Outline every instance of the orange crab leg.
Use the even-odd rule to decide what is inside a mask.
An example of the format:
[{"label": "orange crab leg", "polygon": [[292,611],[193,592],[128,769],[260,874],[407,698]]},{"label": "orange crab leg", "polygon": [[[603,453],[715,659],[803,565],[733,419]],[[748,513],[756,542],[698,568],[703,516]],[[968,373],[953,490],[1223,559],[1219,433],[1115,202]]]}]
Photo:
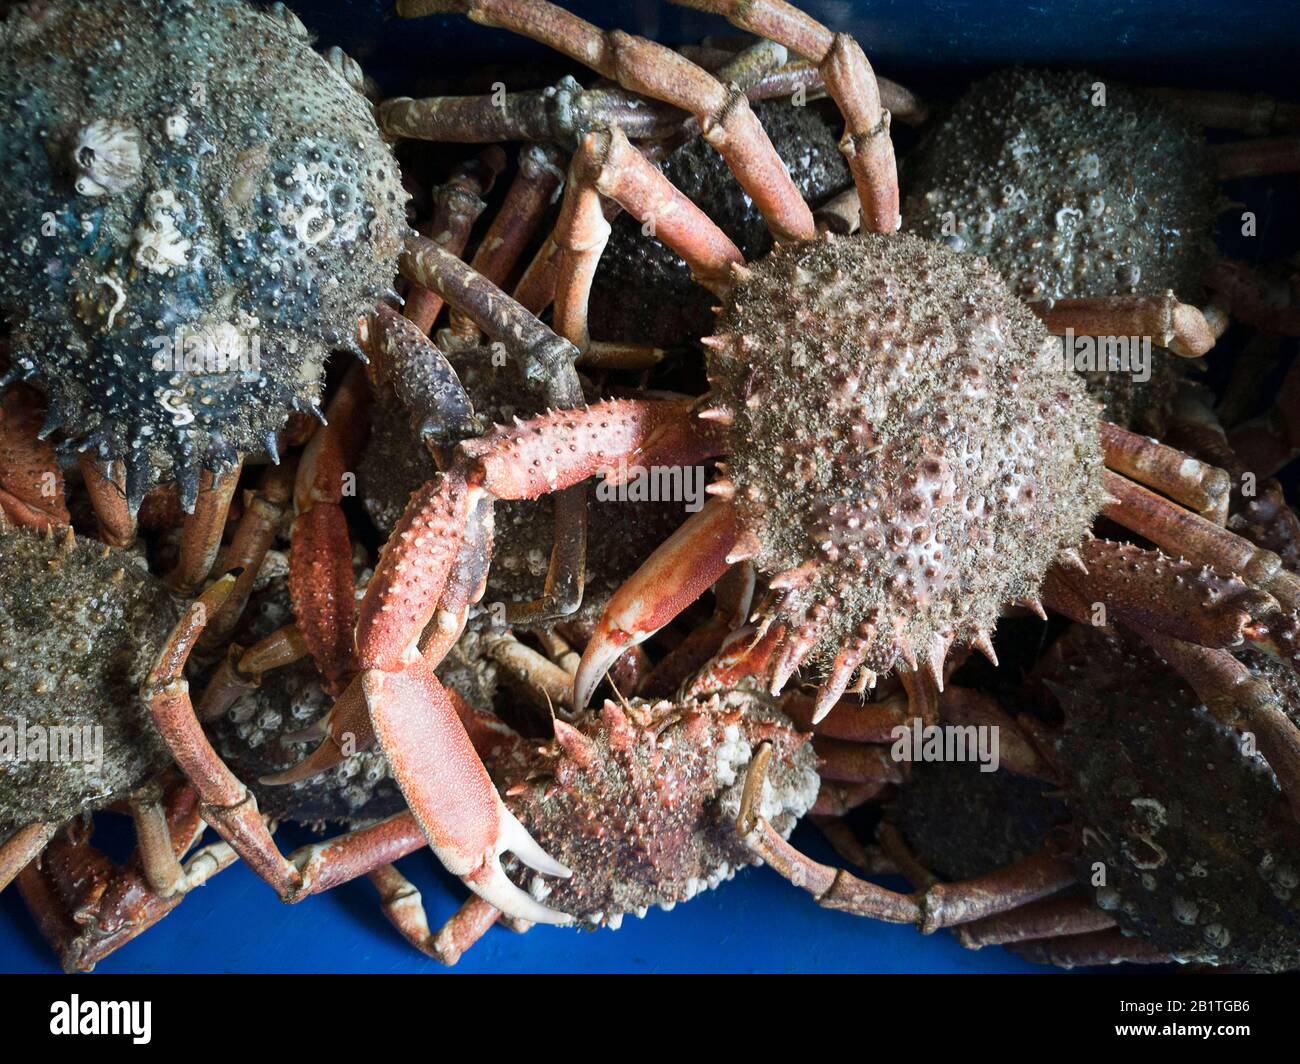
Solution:
[{"label": "orange crab leg", "polygon": [[706,139],[718,150],[779,241],[811,239],[814,234],[812,216],[742,92],[728,89],[706,70],[668,48],[618,30],[605,31],[544,0],[398,0],[398,14],[409,17],[438,12],[462,12],[480,24],[507,29],[532,38],[636,92],[661,100],[694,114]]},{"label": "orange crab leg", "polygon": [[37,857],[58,831],[60,825],[44,823],[34,823],[18,830],[0,844],[0,891],[4,890],[25,866]]},{"label": "orange crab leg", "polygon": [[[479,245],[471,262],[471,267],[494,284],[503,285],[546,216],[546,209],[564,181],[561,152],[547,144],[529,144],[520,151],[518,173],[490,226]],[[480,336],[478,326],[462,311],[452,307],[448,326],[460,344],[470,345],[477,342]]]},{"label": "orange crab leg", "polygon": [[4,397],[0,407],[0,508],[12,523],[44,531],[68,525],[71,521],[64,498],[64,483],[53,444],[39,438],[44,417],[36,393],[23,386],[14,386]]},{"label": "orange crab leg", "polygon": [[1063,335],[1068,329],[1079,335],[1098,336],[1142,336],[1182,357],[1196,359],[1213,348],[1220,332],[1198,308],[1179,302],[1172,291],[1159,296],[1117,296],[1059,299],[1048,302],[1030,302],[1030,306],[1053,334]]},{"label": "orange crab leg", "polygon": [[833,32],[802,11],[781,0],[673,0],[678,4],[722,15],[738,27],[760,37],[777,42],[817,64],[829,92],[847,123],[840,145],[855,179],[863,209],[864,229],[877,233],[892,233],[899,228],[899,194],[895,158],[890,133],[890,113],[883,108],[875,75],[862,49],[850,35]]},{"label": "orange crab leg", "polygon": [[575,680],[574,706],[584,708],[604,674],[628,646],[640,643],[669,622],[693,602],[725,572],[740,534],[735,511],[729,502],[714,497],[653,552],[643,564],[610,599],[583,654]]},{"label": "orange crab leg", "polygon": [[326,683],[327,690],[335,690],[352,668],[352,648],[355,612],[355,584],[350,537],[341,504],[349,478],[354,477],[357,457],[364,443],[370,393],[362,367],[354,364],[328,408],[328,425],[315,434],[301,457],[294,492],[295,517],[291,535],[289,590],[297,625]]},{"label": "orange crab leg", "polygon": [[[487,196],[506,163],[505,153],[494,144],[474,158],[461,164],[444,184],[433,191],[434,209],[432,216],[421,228],[422,235],[433,240],[458,257],[463,253],[473,225],[486,207],[483,197]],[[429,335],[445,302],[439,294],[419,285],[412,285],[406,299],[404,314],[422,334]]]},{"label": "orange crab leg", "polygon": [[1231,490],[1231,479],[1225,470],[1201,462],[1176,449],[1163,445],[1103,420],[1099,425],[1106,466],[1165,494],[1218,524],[1225,524]]},{"label": "orange crab leg", "polygon": [[88,451],[79,455],[78,462],[86,488],[98,521],[101,539],[112,546],[125,548],[134,541],[137,529],[137,516],[131,512],[127,499],[125,465],[119,461],[101,463]]},{"label": "orange crab leg", "polygon": [[192,594],[207,579],[221,546],[221,539],[242,467],[242,462],[237,462],[234,468],[220,474],[207,470],[202,471],[193,511],[184,518],[179,557],[173,570],[168,574],[167,581],[172,588],[182,595]]}]

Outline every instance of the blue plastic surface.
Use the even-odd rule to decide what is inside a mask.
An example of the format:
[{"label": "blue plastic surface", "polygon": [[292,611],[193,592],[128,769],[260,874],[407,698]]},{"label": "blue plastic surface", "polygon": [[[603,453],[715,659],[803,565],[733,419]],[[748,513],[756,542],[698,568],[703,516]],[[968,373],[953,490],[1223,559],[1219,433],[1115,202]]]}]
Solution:
[{"label": "blue plastic surface", "polygon": [[[910,927],[886,925],[822,908],[767,868],[742,871],[735,879],[668,912],[653,910],[642,920],[630,916],[619,931],[577,932],[569,929],[537,928],[523,935],[495,926],[451,971],[484,973],[683,972],[844,973],[849,972],[1006,972],[1053,971],[1024,962],[998,947],[967,952],[945,931],[925,938]],[[161,923],[108,958],[96,971],[115,973],[310,973],[412,973],[449,971],[411,949],[382,917],[373,887],[361,880],[287,908],[240,863],[189,897]],[[12,889],[0,897],[0,972],[58,971],[57,964]],[[437,870],[427,851],[399,862],[400,869],[419,886],[433,928],[452,914],[466,891]],[[816,831],[801,828],[795,841],[822,860],[836,860]],[[285,830],[280,837],[286,846],[309,841],[310,835]]]}]

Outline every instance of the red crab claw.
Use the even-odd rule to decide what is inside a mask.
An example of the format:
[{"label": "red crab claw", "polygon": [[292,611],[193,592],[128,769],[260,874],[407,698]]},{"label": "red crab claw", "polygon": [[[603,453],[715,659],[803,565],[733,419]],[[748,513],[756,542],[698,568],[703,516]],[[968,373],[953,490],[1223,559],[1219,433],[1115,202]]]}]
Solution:
[{"label": "red crab claw", "polygon": [[572,918],[547,908],[510,882],[500,864],[500,855],[507,851],[538,872],[567,877],[570,871],[547,855],[501,802],[453,704],[432,671],[435,663],[419,654],[419,639],[436,610],[465,548],[476,549],[465,537],[466,527],[487,493],[455,467],[416,492],[386,545],[359,611],[356,645],[360,682],[375,734],[410,809],[439,860],[477,894],[510,916],[538,923],[565,924]]},{"label": "red crab claw", "polygon": [[682,612],[725,572],[739,535],[736,513],[729,502],[714,497],[667,539],[610,599],[584,652],[575,677],[574,707],[584,708],[606,672],[627,648],[644,641]]},{"label": "red crab claw", "polygon": [[363,688],[377,736],[410,809],[441,863],[486,901],[508,915],[533,922],[562,925],[571,922],[572,917],[547,908],[509,880],[501,866],[500,855],[508,850],[529,867],[545,874],[568,878],[571,871],[547,855],[503,804],[446,691],[420,659],[401,671],[387,672],[371,669],[360,674]]}]

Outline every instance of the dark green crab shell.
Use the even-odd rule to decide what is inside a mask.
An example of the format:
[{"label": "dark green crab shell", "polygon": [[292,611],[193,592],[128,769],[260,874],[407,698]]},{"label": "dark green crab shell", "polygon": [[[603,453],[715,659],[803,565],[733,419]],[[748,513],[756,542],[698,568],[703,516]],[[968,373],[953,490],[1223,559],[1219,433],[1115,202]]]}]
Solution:
[{"label": "dark green crab shell", "polygon": [[269,451],[290,410],[314,408],[328,349],[350,343],[357,319],[390,284],[405,229],[405,196],[393,156],[381,139],[353,67],[316,55],[300,22],[280,4],[265,12],[231,0],[56,0],[10,5],[0,20],[0,307],[10,327],[11,365],[0,386],[19,378],[33,380],[49,394],[49,431],[62,427],[79,448],[125,463],[132,504],[163,474],[177,478],[187,508],[193,502],[201,469],[224,470],[239,453]]}]

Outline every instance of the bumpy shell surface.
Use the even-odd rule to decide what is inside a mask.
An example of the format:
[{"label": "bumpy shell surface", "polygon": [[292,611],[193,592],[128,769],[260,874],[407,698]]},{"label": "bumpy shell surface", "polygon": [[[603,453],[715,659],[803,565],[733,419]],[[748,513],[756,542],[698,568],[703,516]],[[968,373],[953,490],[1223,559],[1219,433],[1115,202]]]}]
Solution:
[{"label": "bumpy shell surface", "polygon": [[[590,311],[591,334],[598,339],[623,340],[667,347],[695,341],[710,330],[713,296],[692,280],[688,265],[670,249],[642,231],[644,222],[623,214],[613,222],[610,239],[593,282]],[[700,137],[671,154],[661,167],[666,177],[702,210],[735,242],[747,259],[758,259],[770,249],[773,239],[762,218],[717,151]],[[817,206],[853,182],[837,144],[835,134],[813,107],[797,107],[785,101],[757,101],[752,107],[804,199]]]},{"label": "bumpy shell surface", "polygon": [[571,880],[555,880],[517,868],[511,874],[549,906],[571,914],[587,925],[619,925],[624,914],[642,914],[651,904],[668,908],[730,878],[736,869],[755,863],[734,829],[747,767],[758,744],[770,739],[775,747],[760,810],[785,835],[816,799],[819,783],[814,752],[783,716],[756,697],[735,692],[688,704],[633,702],[625,708],[608,701],[601,710],[584,713],[572,726],[558,723],[556,740],[531,747],[525,756],[489,766],[508,805],[545,849],[575,871]]},{"label": "bumpy shell surface", "polygon": [[[1081,872],[1089,883],[1099,864],[1105,870],[1105,884],[1094,889],[1096,904],[1114,914],[1122,926],[1182,959],[1271,971],[1300,967],[1300,829],[1281,796],[1274,774],[1258,756],[1243,750],[1240,735],[1213,720],[1182,681],[1134,638],[1080,628],[1055,690],[1066,712],[1065,726],[1055,745],[1072,778],[1067,791],[1081,853]],[[1250,651],[1242,658],[1256,675],[1268,682],[1293,720],[1300,720],[1300,684],[1289,668]]]},{"label": "bumpy shell surface", "polygon": [[[905,224],[917,234],[987,257],[1018,296],[1035,299],[1174,291],[1186,302],[1199,299],[1216,207],[1215,166],[1202,134],[1148,96],[1084,72],[1019,70],[1002,71],[976,84],[909,159]],[[1127,373],[1086,373],[1090,391],[1105,403],[1109,418],[1127,423],[1155,411],[1172,395],[1178,360],[1160,349],[1154,355],[1151,381],[1143,387]],[[1105,105],[1095,103],[1101,84],[1105,84]]]},{"label": "bumpy shell surface", "polygon": [[[1214,161],[1202,134],[1149,97],[1085,72],[1017,70],[1002,71],[975,84],[909,161],[910,192],[903,215],[911,232],[987,257],[1018,296],[1033,299],[1175,290],[1187,301],[1200,293],[1204,254],[1209,250],[1216,198]],[[1097,85],[1105,83],[1105,105],[1097,105]]]},{"label": "bumpy shell surface", "polygon": [[823,657],[843,647],[873,672],[886,673],[909,648],[923,662],[992,628],[1004,604],[1036,593],[1042,576],[1060,549],[1078,542],[1099,506],[1101,460],[1095,421],[1097,410],[1075,375],[1062,369],[1058,345],[985,263],[913,236],[835,238],[782,246],[738,277],[707,356],[715,403],[730,417],[728,470],[742,530],[755,537],[755,565],[787,588],[772,610],[778,620],[795,628],[811,623]]},{"label": "bumpy shell surface", "polygon": [[[124,797],[170,763],[140,696],[140,689],[181,609],[163,584],[144,571],[133,556],[88,540],[57,538],[13,530],[0,532],[0,838],[32,821],[61,822]],[[42,735],[52,741],[43,753],[33,743]],[[66,729],[56,745],[54,729]],[[55,760],[56,746],[67,756]]]},{"label": "bumpy shell surface", "polygon": [[395,161],[377,131],[366,99],[312,48],[300,23],[280,5],[266,13],[230,0],[111,0],[91,4],[57,1],[15,5],[0,27],[0,305],[12,329],[12,369],[49,392],[52,420],[104,458],[125,459],[133,502],[165,471],[177,477],[187,503],[193,499],[201,469],[223,469],[240,452],[267,450],[290,410],[315,405],[327,350],[353,336],[358,318],[390,282],[405,230],[404,194]]}]

